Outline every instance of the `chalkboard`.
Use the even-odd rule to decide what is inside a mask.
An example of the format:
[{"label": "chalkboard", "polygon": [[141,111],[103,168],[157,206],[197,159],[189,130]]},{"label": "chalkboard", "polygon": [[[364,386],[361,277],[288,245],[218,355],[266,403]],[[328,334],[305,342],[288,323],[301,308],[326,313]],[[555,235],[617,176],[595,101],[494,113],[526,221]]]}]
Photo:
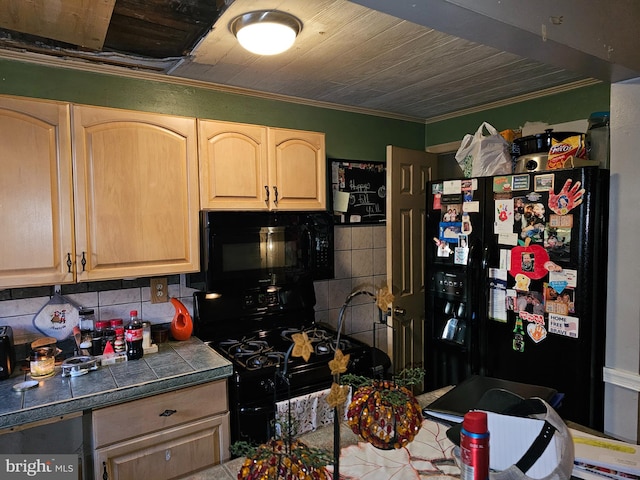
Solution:
[{"label": "chalkboard", "polygon": [[[330,159],[331,170],[332,202],[336,223],[348,224],[367,223],[384,223],[386,218],[386,168],[385,163],[381,162],[351,161],[347,160]],[[340,194],[335,192],[341,192],[349,195],[348,202],[343,202]],[[340,209],[346,203],[346,211]]]}]

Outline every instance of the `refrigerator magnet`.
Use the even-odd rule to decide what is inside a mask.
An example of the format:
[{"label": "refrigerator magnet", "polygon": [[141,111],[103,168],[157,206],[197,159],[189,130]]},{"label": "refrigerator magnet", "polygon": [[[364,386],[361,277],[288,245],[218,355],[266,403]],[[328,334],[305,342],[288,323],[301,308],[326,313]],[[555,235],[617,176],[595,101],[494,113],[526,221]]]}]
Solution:
[{"label": "refrigerator magnet", "polygon": [[458,243],[458,236],[461,232],[461,222],[441,222],[439,225],[439,240],[446,242],[453,243]]},{"label": "refrigerator magnet", "polygon": [[581,188],[581,181],[576,181],[572,187],[573,179],[567,179],[564,185],[558,194],[551,192],[549,195],[548,204],[550,209],[558,215],[565,215],[574,208],[578,206],[582,203],[585,189]]},{"label": "refrigerator magnet", "polygon": [[514,218],[513,215],[513,199],[505,199],[501,200],[495,200],[494,234],[504,234],[513,233]]},{"label": "refrigerator magnet", "polygon": [[512,179],[512,190],[519,191],[523,190],[525,191],[530,189],[530,177],[528,173],[524,175],[514,175]]},{"label": "refrigerator magnet", "polygon": [[577,284],[577,270],[573,269],[562,269],[555,271],[551,271],[549,274],[549,283],[558,285],[562,284],[564,287],[562,288],[576,288]]},{"label": "refrigerator magnet", "polygon": [[452,251],[447,242],[439,240],[438,238],[433,238],[435,245],[436,243],[437,249],[437,256],[440,257],[449,257],[452,252]]},{"label": "refrigerator magnet", "polygon": [[527,333],[530,338],[537,344],[543,340],[547,337],[547,331],[543,324],[537,323],[532,322],[527,325]]},{"label": "refrigerator magnet", "polygon": [[517,352],[524,352],[525,345],[525,341],[523,324],[521,319],[518,315],[516,318],[515,326],[513,331],[514,335],[512,343],[512,349]]},{"label": "refrigerator magnet", "polygon": [[476,213],[480,211],[480,202],[476,200],[477,201],[467,201],[463,202],[462,207],[463,212],[465,212]]},{"label": "refrigerator magnet", "polygon": [[448,194],[461,194],[462,190],[462,180],[450,180],[443,182],[443,194],[447,195]]},{"label": "refrigerator magnet", "polygon": [[512,192],[512,176],[497,176],[493,178],[493,192],[497,193]]},{"label": "refrigerator magnet", "polygon": [[544,192],[553,190],[555,174],[545,174],[543,175],[539,175],[535,176],[534,184],[534,188],[535,192]]},{"label": "refrigerator magnet", "polygon": [[549,333],[560,335],[572,338],[579,338],[579,318],[549,313]]},{"label": "refrigerator magnet", "polygon": [[433,197],[433,202],[432,209],[435,210],[439,210],[442,208],[441,199],[441,193],[435,193]]},{"label": "refrigerator magnet", "polygon": [[462,216],[461,229],[461,233],[465,235],[469,235],[472,231],[472,226],[470,217],[467,213],[463,213]]},{"label": "refrigerator magnet", "polygon": [[468,254],[468,250],[470,250],[466,247],[455,247],[454,256],[454,263],[460,265],[465,265],[467,264]]},{"label": "refrigerator magnet", "polygon": [[535,280],[540,279],[547,275],[548,271],[545,267],[545,263],[550,261],[547,251],[542,246],[537,244],[527,245],[523,246],[514,247],[511,251],[511,262],[509,272],[514,277],[519,274],[523,274],[530,278]]},{"label": "refrigerator magnet", "polygon": [[530,278],[523,274],[520,273],[515,275],[515,279],[516,283],[515,284],[514,289],[518,291],[528,291],[531,280]]}]

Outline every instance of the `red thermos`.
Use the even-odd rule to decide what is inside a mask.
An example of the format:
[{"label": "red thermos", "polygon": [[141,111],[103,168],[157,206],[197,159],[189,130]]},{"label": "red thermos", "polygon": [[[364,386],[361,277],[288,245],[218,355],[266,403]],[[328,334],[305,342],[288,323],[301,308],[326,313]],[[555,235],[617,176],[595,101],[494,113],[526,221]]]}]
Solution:
[{"label": "red thermos", "polygon": [[487,415],[485,412],[473,411],[465,414],[461,431],[460,440],[460,454],[462,466],[460,476],[461,480],[488,480],[489,476],[489,433],[487,425]]}]

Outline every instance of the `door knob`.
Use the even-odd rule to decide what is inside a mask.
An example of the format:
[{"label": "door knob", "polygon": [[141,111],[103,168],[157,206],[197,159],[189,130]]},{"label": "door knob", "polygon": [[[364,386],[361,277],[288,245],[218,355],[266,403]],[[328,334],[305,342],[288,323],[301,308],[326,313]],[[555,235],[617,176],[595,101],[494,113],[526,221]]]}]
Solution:
[{"label": "door knob", "polygon": [[398,307],[394,307],[393,314],[399,316],[403,316],[406,314],[406,310],[402,308]]}]

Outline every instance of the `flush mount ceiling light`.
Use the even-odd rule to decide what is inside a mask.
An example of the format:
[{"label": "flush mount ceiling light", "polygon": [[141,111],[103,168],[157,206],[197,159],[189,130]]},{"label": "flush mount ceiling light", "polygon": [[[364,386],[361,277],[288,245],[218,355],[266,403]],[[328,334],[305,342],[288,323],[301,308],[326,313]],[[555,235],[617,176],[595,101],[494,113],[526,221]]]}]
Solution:
[{"label": "flush mount ceiling light", "polygon": [[274,10],[249,12],[234,18],[230,24],[231,31],[246,50],[259,55],[274,55],[284,52],[291,47],[302,28],[302,24],[299,19],[285,12]]}]

